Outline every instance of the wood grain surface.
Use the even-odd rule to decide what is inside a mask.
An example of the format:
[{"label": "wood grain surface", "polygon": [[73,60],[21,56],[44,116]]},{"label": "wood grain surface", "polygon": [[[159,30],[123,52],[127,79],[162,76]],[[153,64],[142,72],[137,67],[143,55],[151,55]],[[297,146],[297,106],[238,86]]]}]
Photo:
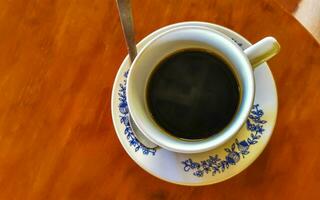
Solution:
[{"label": "wood grain surface", "polygon": [[320,41],[320,1],[318,0],[302,0],[304,1],[300,1],[299,5],[295,12],[294,11],[294,15],[303,26],[316,38],[319,43]]},{"label": "wood grain surface", "polygon": [[275,2],[278,2],[281,7],[286,11],[290,13],[294,13],[297,9],[299,5],[300,2],[305,1],[309,1],[307,0],[275,0]]},{"label": "wood grain surface", "polygon": [[284,10],[292,14],[315,38],[319,43],[320,41],[320,1],[318,0],[275,0],[283,9]]},{"label": "wood grain surface", "polygon": [[191,0],[169,1],[132,0],[138,41],[154,30],[172,23],[190,20],[200,20],[219,24],[235,30],[253,42],[269,35],[276,37],[282,46],[281,53],[269,62],[277,85],[279,100],[279,110],[276,128],[269,144],[260,157],[246,170],[233,178],[218,184],[202,187],[187,187],[170,184],[151,176],[132,161],[122,148],[117,138],[112,124],[110,107],[112,84],[119,66],[127,53],[114,0],[86,0],[76,1],[54,0],[29,1],[21,0],[7,1],[1,0],[0,5],[0,193],[0,199],[181,199],[320,199],[320,167],[320,124],[318,120],[320,96],[320,46],[315,40],[288,12],[284,12],[280,5],[271,0],[245,0],[241,1],[227,0]]}]

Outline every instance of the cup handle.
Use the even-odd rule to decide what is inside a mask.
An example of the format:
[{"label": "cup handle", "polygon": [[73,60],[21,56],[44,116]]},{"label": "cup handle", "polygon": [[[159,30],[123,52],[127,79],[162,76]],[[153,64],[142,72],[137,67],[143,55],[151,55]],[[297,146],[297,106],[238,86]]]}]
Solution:
[{"label": "cup handle", "polygon": [[258,66],[262,63],[268,60],[278,53],[280,50],[280,45],[275,38],[271,37],[267,37],[259,41],[253,45],[244,50],[244,52],[247,56],[253,68],[257,67]]}]

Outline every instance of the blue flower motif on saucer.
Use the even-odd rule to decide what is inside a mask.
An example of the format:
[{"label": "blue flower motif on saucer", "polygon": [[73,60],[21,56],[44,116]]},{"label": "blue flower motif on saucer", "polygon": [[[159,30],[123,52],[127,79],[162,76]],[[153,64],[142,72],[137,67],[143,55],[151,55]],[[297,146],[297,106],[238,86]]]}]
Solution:
[{"label": "blue flower motif on saucer", "polygon": [[230,147],[224,149],[227,154],[224,159],[221,158],[217,155],[209,156],[208,160],[199,161],[201,162],[196,162],[191,159],[188,159],[182,162],[184,171],[187,172],[192,171],[194,176],[201,177],[205,174],[211,173],[213,175],[224,172],[227,169],[232,165],[236,165],[240,160],[241,158],[244,159],[246,155],[250,153],[249,149],[251,145],[257,144],[262,135],[265,130],[263,129],[263,125],[267,123],[267,121],[263,120],[262,117],[264,114],[263,110],[260,108],[259,104],[253,105],[253,107],[246,122],[246,129],[250,132],[250,136],[247,139],[239,141],[237,138],[235,141]]},{"label": "blue flower motif on saucer", "polygon": [[135,150],[137,153],[140,149],[144,155],[155,155],[157,149],[153,148],[149,148],[143,145],[136,137],[129,122],[129,111],[127,103],[126,92],[126,79],[128,75],[128,71],[127,70],[124,74],[125,79],[123,83],[120,83],[120,88],[118,92],[120,104],[119,102],[118,107],[121,114],[120,117],[120,122],[125,126],[125,130],[124,133],[127,137],[127,139],[129,143]]}]

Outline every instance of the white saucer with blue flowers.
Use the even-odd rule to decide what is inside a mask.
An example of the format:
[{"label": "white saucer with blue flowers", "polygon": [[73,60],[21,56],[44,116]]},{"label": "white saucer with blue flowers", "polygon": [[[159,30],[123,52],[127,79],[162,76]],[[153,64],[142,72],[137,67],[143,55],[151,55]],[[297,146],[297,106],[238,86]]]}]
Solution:
[{"label": "white saucer with blue flowers", "polygon": [[[114,126],[118,137],[123,147],[129,155],[138,165],[151,174],[163,180],[173,183],[184,185],[206,185],[221,182],[234,176],[242,171],[246,168],[260,155],[270,139],[276,120],[278,107],[276,86],[271,72],[267,64],[262,64],[254,71],[256,87],[254,104],[245,125],[241,129],[231,140],[218,148],[207,152],[195,154],[183,154],[169,151],[160,147],[154,148],[149,148],[143,145],[135,136],[129,122],[129,112],[126,100],[126,81],[129,68],[128,55],[121,65],[114,83],[112,95],[112,114]],[[238,34],[231,30],[214,24],[201,22],[184,22],[164,27],[152,33],[146,37],[137,45],[138,51],[149,41],[157,35],[172,28],[185,25],[194,25],[203,26],[214,29],[223,33],[233,39],[240,47],[244,49],[251,45],[247,40]]]}]

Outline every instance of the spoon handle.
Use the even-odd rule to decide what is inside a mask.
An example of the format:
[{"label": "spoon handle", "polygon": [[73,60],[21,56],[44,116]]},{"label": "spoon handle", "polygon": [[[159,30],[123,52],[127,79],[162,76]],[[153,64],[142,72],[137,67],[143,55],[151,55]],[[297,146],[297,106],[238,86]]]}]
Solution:
[{"label": "spoon handle", "polygon": [[128,50],[131,63],[132,63],[135,58],[137,54],[136,44],[135,42],[134,35],[135,37],[134,29],[133,18],[132,13],[131,4],[130,0],[117,0],[117,4],[120,18],[121,23],[123,32],[125,37],[127,48]]}]

